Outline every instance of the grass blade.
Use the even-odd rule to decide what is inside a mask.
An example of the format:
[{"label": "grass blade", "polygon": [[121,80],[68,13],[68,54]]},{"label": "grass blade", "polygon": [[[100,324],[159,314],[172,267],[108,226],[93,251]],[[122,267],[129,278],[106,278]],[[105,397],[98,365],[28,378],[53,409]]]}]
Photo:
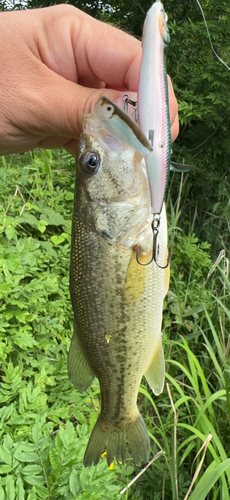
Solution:
[{"label": "grass blade", "polygon": [[207,470],[205,474],[205,477],[203,476],[197,486],[195,490],[189,498],[189,500],[205,500],[208,494],[211,490],[213,486],[216,482],[229,467],[230,469],[230,459],[228,459],[223,462],[217,465],[213,470],[209,471]]}]

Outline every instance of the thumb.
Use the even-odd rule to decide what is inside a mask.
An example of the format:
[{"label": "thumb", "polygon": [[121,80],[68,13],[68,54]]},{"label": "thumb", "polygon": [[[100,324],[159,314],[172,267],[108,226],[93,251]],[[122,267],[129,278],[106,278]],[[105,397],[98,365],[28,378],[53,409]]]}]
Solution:
[{"label": "thumb", "polygon": [[[32,85],[24,97],[25,101],[25,108],[27,112],[24,118],[25,122],[20,125],[25,129],[39,136],[55,136],[71,138],[78,138],[82,131],[82,120],[84,114],[93,112],[95,104],[102,96],[106,96],[110,99],[115,102],[119,101],[127,91],[117,90],[102,88],[96,89],[85,87],[70,81],[56,74],[51,70],[44,66],[43,69],[46,74],[46,78],[40,73],[40,83],[38,92],[34,91]],[[133,98],[136,98],[136,94],[132,93]]]}]

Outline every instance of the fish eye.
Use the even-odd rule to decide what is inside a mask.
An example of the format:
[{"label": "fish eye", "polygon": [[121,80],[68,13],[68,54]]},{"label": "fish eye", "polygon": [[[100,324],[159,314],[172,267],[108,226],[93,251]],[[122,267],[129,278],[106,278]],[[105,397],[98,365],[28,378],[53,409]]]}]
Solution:
[{"label": "fish eye", "polygon": [[98,170],[100,166],[100,156],[98,152],[93,150],[85,152],[79,157],[79,162],[84,171],[89,174],[95,174]]}]

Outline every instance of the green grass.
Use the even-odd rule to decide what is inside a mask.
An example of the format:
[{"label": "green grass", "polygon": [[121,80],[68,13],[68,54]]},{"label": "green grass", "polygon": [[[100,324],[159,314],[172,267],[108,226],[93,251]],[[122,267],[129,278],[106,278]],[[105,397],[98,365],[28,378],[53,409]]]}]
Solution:
[{"label": "green grass", "polygon": [[[82,463],[86,445],[99,411],[99,387],[96,379],[88,392],[81,394],[70,384],[67,373],[67,357],[73,326],[73,314],[70,302],[69,289],[70,241],[74,183],[74,161],[68,154],[58,151],[37,152],[0,158],[0,263],[0,348],[1,370],[0,407],[0,500],[74,499],[185,500],[229,500],[230,462],[229,333],[230,313],[229,293],[230,283],[226,271],[226,258],[214,267],[210,255],[210,245],[197,239],[192,222],[187,234],[173,231],[173,227],[180,225],[179,209],[170,208],[170,244],[173,248],[170,290],[165,302],[163,327],[166,364],[166,387],[159,397],[154,397],[144,382],[140,389],[139,405],[148,427],[154,461],[137,477],[141,470],[131,463],[115,465],[110,471],[104,458],[97,467],[84,469]],[[207,281],[207,276],[212,266],[214,270]]]}]

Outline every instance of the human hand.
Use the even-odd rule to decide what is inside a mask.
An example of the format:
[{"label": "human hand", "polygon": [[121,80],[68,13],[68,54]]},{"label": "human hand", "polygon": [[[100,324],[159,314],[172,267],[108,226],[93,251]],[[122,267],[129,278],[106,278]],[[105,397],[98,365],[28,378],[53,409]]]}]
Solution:
[{"label": "human hand", "polygon": [[[0,13],[0,143],[0,154],[24,152],[36,147],[49,148],[63,147],[74,155],[78,138],[81,132],[83,114],[93,112],[95,103],[104,95],[116,102],[124,93],[137,91],[141,57],[141,43],[131,36],[111,26],[98,21],[70,5],[57,5],[57,6],[33,10],[4,12]],[[169,79],[169,97],[172,140],[176,138],[178,130],[177,102]]]}]

